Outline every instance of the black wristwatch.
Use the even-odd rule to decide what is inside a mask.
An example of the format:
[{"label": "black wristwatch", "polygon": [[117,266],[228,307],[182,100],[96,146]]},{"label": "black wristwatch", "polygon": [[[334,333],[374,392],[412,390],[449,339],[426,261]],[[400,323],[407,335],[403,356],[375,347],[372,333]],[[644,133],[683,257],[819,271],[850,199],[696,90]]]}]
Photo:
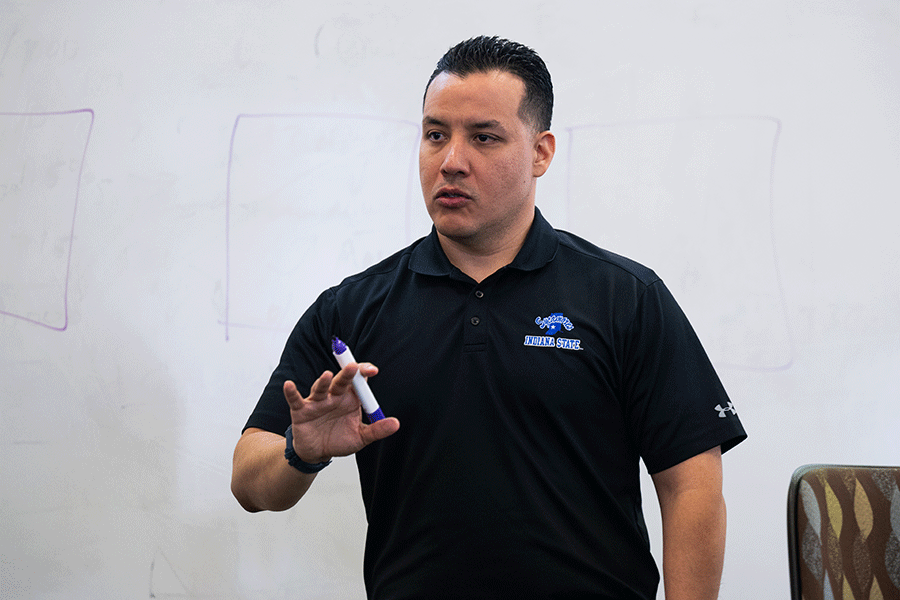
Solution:
[{"label": "black wristwatch", "polygon": [[333,461],[329,460],[324,462],[314,463],[308,463],[302,460],[296,453],[293,447],[293,441],[292,426],[288,426],[285,434],[286,442],[285,457],[290,465],[303,473],[310,474],[317,473],[329,465]]}]

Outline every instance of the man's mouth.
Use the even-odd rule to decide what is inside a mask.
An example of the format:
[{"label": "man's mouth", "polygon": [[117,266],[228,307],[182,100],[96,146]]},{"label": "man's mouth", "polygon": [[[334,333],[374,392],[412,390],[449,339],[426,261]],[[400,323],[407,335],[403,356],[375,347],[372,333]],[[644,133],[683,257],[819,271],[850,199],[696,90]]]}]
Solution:
[{"label": "man's mouth", "polygon": [[455,188],[446,188],[439,190],[435,197],[436,201],[443,206],[450,208],[453,208],[461,206],[472,199],[472,198],[460,190]]}]

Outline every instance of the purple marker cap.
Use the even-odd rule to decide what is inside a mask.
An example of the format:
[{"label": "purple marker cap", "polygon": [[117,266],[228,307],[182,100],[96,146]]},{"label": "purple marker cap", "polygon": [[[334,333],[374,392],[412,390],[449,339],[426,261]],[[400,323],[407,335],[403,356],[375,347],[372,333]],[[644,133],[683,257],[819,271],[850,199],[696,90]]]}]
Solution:
[{"label": "purple marker cap", "polygon": [[347,349],[347,346],[340,339],[333,335],[332,340],[332,349],[335,354],[340,355],[344,353]]},{"label": "purple marker cap", "polygon": [[384,419],[385,417],[380,407],[373,412],[366,414],[368,420],[370,424],[380,420]]}]

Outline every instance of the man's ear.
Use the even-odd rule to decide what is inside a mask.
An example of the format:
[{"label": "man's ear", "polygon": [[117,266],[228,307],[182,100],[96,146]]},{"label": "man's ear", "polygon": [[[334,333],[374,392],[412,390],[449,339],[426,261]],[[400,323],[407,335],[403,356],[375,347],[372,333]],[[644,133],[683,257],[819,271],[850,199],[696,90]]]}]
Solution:
[{"label": "man's ear", "polygon": [[534,152],[533,177],[541,177],[548,169],[555,153],[556,143],[555,137],[549,130],[536,134],[534,141]]}]

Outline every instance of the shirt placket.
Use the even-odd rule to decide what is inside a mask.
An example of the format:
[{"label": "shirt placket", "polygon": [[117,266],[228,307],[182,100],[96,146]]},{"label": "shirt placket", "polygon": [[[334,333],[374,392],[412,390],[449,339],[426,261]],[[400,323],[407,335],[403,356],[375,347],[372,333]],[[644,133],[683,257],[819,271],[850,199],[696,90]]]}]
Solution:
[{"label": "shirt placket", "polygon": [[477,352],[484,351],[487,347],[487,340],[489,317],[485,291],[478,286],[468,295],[464,325],[464,351],[469,352]]}]

